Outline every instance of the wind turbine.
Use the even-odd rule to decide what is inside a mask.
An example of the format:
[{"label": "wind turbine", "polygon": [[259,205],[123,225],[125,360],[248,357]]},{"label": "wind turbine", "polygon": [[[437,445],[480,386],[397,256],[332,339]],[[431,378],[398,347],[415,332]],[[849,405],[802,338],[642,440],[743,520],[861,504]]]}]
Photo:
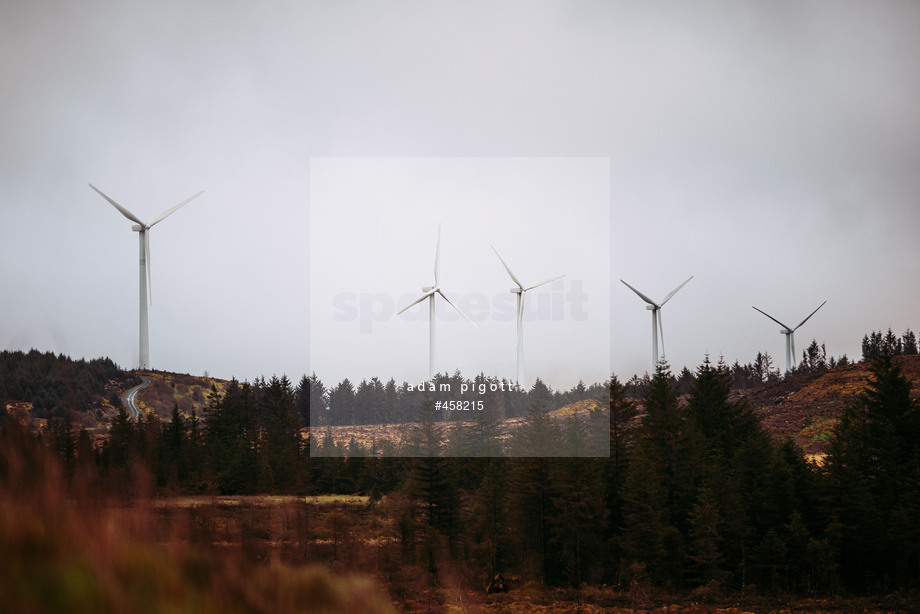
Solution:
[{"label": "wind turbine", "polygon": [[201,191],[175,206],[166,210],[150,223],[146,224],[132,213],[120,205],[90,183],[89,186],[111,204],[128,219],[136,223],[131,229],[139,234],[139,288],[140,292],[139,339],[139,369],[149,369],[149,345],[147,295],[152,306],[152,291],[150,273],[150,246],[149,229],[204,192]]},{"label": "wind turbine", "polygon": [[519,387],[523,385],[524,381],[523,354],[523,318],[524,296],[526,292],[548,283],[559,279],[566,276],[564,274],[545,280],[527,287],[525,287],[514,274],[493,245],[491,246],[511,278],[517,286],[509,291],[517,295],[517,383]]},{"label": "wind turbine", "polygon": [[429,379],[433,378],[435,373],[436,340],[435,311],[435,294],[439,295],[474,326],[479,327],[464,313],[441,291],[439,283],[439,269],[440,237],[441,227],[439,223],[438,230],[438,235],[434,268],[434,286],[427,286],[422,288],[423,295],[397,313],[399,315],[427,298],[429,302],[430,340],[429,363]]},{"label": "wind turbine", "polygon": [[668,294],[660,303],[657,303],[641,292],[621,279],[621,282],[633,291],[643,300],[647,303],[646,309],[652,311],[652,334],[654,371],[657,371],[659,362],[658,353],[658,334],[660,329],[661,335],[661,342],[662,358],[665,354],[663,330],[663,325],[660,310],[677,292],[693,278],[693,275]]},{"label": "wind turbine", "polygon": [[779,331],[786,336],[786,373],[789,373],[792,369],[793,362],[795,358],[794,332],[799,328],[819,310],[827,302],[826,300],[820,305],[795,327],[791,328],[755,306],[751,306],[756,310],[769,318],[784,328]]}]

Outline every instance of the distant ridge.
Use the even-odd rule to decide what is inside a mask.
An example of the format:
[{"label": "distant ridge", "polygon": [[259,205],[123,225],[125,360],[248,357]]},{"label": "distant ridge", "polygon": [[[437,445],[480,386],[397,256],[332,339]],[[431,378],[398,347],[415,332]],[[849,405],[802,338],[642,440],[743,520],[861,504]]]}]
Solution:
[{"label": "distant ridge", "polygon": [[[840,412],[848,405],[856,401],[870,378],[870,362],[859,362],[815,373],[791,374],[782,379],[757,387],[731,390],[730,400],[745,399],[771,435],[778,439],[792,436],[806,454],[819,457],[827,451],[829,438]],[[117,409],[111,401],[137,383],[134,374],[142,373],[154,378],[154,384],[138,393],[138,404],[141,410],[151,410],[166,421],[175,405],[186,418],[194,412],[202,418],[213,390],[222,395],[230,382],[221,379],[160,371],[119,371],[118,376],[101,383],[93,401],[80,411],[75,412],[75,427],[82,425],[100,431],[106,427]],[[892,358],[912,384],[912,398],[920,400],[920,355],[903,355]],[[7,395],[5,402],[7,411],[31,422],[36,428],[44,428],[46,419],[33,415],[32,403]],[[595,401],[585,400],[552,410],[551,416],[561,421],[573,414],[586,415],[595,409]],[[344,436],[349,429],[365,437],[375,429],[374,424],[355,427],[330,427],[333,432],[341,429]],[[52,360],[70,362],[68,358],[34,352],[21,356],[39,360]],[[520,422],[522,418],[505,420],[507,427]],[[73,361],[83,366],[86,361]],[[48,382],[43,379],[41,385],[48,386]],[[636,406],[641,414],[640,400]]]}]

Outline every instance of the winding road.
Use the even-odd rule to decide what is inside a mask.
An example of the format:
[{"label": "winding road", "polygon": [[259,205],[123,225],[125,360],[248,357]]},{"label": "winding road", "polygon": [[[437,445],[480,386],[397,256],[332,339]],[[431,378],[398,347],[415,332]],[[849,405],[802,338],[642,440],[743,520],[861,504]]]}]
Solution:
[{"label": "winding road", "polygon": [[137,420],[140,416],[140,412],[135,403],[136,396],[139,391],[152,383],[152,378],[141,375],[142,383],[129,390],[122,398],[123,403],[130,413],[133,420]]}]

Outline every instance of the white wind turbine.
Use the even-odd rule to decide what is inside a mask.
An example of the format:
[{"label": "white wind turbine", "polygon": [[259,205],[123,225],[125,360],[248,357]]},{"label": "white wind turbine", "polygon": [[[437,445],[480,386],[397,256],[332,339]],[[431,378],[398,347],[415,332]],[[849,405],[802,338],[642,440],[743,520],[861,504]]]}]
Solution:
[{"label": "white wind turbine", "polygon": [[429,299],[430,341],[429,362],[429,379],[433,378],[435,373],[436,342],[435,307],[435,294],[439,295],[474,326],[479,327],[449,299],[441,290],[439,283],[439,270],[440,236],[441,227],[439,223],[438,231],[438,235],[434,268],[434,285],[423,287],[422,290],[425,293],[419,298],[398,312],[398,316],[410,308],[426,299]]},{"label": "white wind turbine", "polygon": [[511,292],[517,295],[517,383],[520,388],[524,383],[523,350],[523,319],[524,297],[526,292],[566,276],[563,274],[526,287],[518,279],[507,264],[499,254],[494,246],[491,247],[496,254],[511,278],[518,287],[509,289]]},{"label": "white wind turbine", "polygon": [[150,369],[148,322],[148,290],[150,304],[152,304],[152,291],[150,277],[150,246],[149,229],[204,192],[201,191],[175,206],[163,212],[149,224],[145,224],[139,218],[116,202],[90,183],[90,187],[110,203],[127,218],[136,224],[132,226],[132,230],[139,233],[139,284],[140,296],[139,335],[139,369]]},{"label": "white wind turbine", "polygon": [[792,369],[793,362],[795,358],[794,332],[799,328],[819,310],[827,302],[826,300],[812,312],[794,328],[789,327],[770,315],[756,307],[751,306],[756,310],[769,318],[784,328],[779,331],[786,336],[786,373],[789,373]]},{"label": "white wind turbine", "polygon": [[693,278],[693,275],[673,290],[659,303],[657,303],[644,294],[621,279],[621,282],[633,291],[643,300],[647,303],[646,309],[652,311],[652,333],[653,355],[653,372],[657,372],[659,363],[658,350],[658,334],[660,329],[661,335],[661,347],[662,357],[665,357],[665,352],[663,330],[663,325],[660,310],[677,292]]}]

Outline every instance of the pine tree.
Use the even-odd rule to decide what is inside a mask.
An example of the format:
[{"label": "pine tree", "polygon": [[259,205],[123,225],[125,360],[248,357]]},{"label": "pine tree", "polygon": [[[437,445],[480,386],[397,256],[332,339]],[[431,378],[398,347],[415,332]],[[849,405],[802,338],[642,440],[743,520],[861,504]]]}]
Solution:
[{"label": "pine tree", "polygon": [[109,466],[115,468],[124,468],[128,466],[129,457],[134,454],[136,439],[127,410],[124,406],[120,406],[112,420],[109,429],[110,436],[105,446],[105,457]]},{"label": "pine tree", "polygon": [[186,449],[187,427],[179,412],[178,405],[174,403],[169,422],[163,427],[161,464],[163,476],[163,482],[167,484],[172,483],[178,484],[186,482],[188,453]]},{"label": "pine tree", "polygon": [[300,380],[294,392],[295,402],[301,426],[310,426],[310,406],[311,380],[304,374]]},{"label": "pine tree", "polygon": [[350,381],[346,378],[328,393],[329,412],[331,420],[331,424],[336,426],[355,425],[355,408],[356,404],[355,391]]},{"label": "pine tree", "polygon": [[73,436],[73,423],[69,412],[62,418],[54,418],[49,420],[50,440],[51,447],[57,455],[67,475],[72,475],[76,459],[76,443]]},{"label": "pine tree", "polygon": [[740,443],[760,430],[759,420],[744,402],[729,402],[732,379],[731,373],[723,363],[713,366],[707,356],[702,364],[697,370],[694,383],[687,403],[687,417],[702,438],[711,462],[716,463],[711,469],[718,472],[730,469],[730,461]]},{"label": "pine tree", "polygon": [[393,378],[390,378],[384,388],[384,410],[383,421],[388,424],[392,424],[405,421],[405,416],[399,416],[400,402],[399,391]]},{"label": "pine tree", "polygon": [[558,580],[559,570],[559,557],[555,556],[555,551],[551,542],[551,520],[554,514],[552,501],[555,493],[551,476],[552,462],[547,457],[529,457],[512,459],[509,475],[509,516],[511,524],[518,530],[514,533],[515,550],[518,554],[517,566],[527,575],[537,579],[543,584],[554,583]]},{"label": "pine tree", "polygon": [[[645,563],[650,574],[659,581],[671,584],[681,582],[685,560],[685,537],[688,531],[689,517],[695,498],[695,466],[697,462],[693,448],[690,428],[679,406],[674,382],[666,363],[662,362],[650,384],[645,400],[646,415],[642,422],[635,454],[629,468],[624,495],[626,505],[624,510],[625,522],[624,542],[627,556]],[[648,544],[648,549],[643,552],[643,544]]]},{"label": "pine tree", "polygon": [[557,548],[562,575],[572,587],[577,587],[586,581],[597,581],[606,545],[596,537],[605,533],[608,513],[605,503],[604,465],[597,458],[561,458],[552,466],[553,491],[551,529],[552,540]]},{"label": "pine tree", "polygon": [[417,421],[410,430],[405,449],[405,455],[413,457],[436,457],[442,454],[445,440],[442,427],[439,423],[434,400],[427,394],[423,399],[417,415]]},{"label": "pine tree", "polygon": [[810,570],[807,557],[809,544],[812,540],[809,530],[804,521],[800,512],[796,509],[790,516],[789,520],[783,528],[787,558],[788,575],[787,580],[788,589],[794,593],[799,593],[810,584]]},{"label": "pine tree", "polygon": [[636,415],[635,404],[626,397],[625,388],[614,374],[610,380],[606,391],[609,396],[609,436],[607,440],[609,456],[605,463],[606,505],[609,510],[607,539],[610,549],[607,563],[612,570],[617,568],[623,556],[622,537],[625,523],[624,510],[625,503],[624,494],[635,430],[633,423]]},{"label": "pine tree", "polygon": [[696,460],[693,453],[690,427],[681,410],[671,375],[666,363],[662,363],[651,383],[645,402],[647,414],[642,422],[642,442],[644,451],[665,491],[666,499],[667,521],[678,526],[685,526],[686,518],[694,499],[694,472]]},{"label": "pine tree", "polygon": [[579,457],[590,456],[589,441],[589,429],[586,420],[576,413],[572,413],[564,421],[562,428],[562,439],[560,449],[560,455],[568,457]]},{"label": "pine tree", "polygon": [[690,562],[690,576],[693,582],[703,586],[713,580],[724,581],[725,574],[721,570],[722,557],[721,540],[723,519],[718,505],[711,489],[706,486],[700,490],[689,519],[689,541],[688,555]]},{"label": "pine tree", "polygon": [[416,424],[411,428],[406,447],[406,455],[416,457],[410,460],[408,491],[419,506],[427,527],[420,537],[421,559],[426,561],[430,582],[437,585],[441,536],[446,538],[450,556],[454,557],[459,529],[459,491],[456,485],[457,466],[454,459],[441,457],[444,447],[443,428],[437,421],[434,399],[427,394],[422,400]]},{"label": "pine tree", "polygon": [[681,370],[677,378],[677,388],[680,395],[688,394],[692,388],[694,381],[694,374],[685,365]]},{"label": "pine tree", "polygon": [[455,552],[456,539],[459,532],[459,491],[456,485],[457,463],[458,459],[429,456],[414,459],[411,473],[412,479],[410,491],[415,498],[419,500],[428,527],[447,537],[449,542],[451,554]]},{"label": "pine tree", "polygon": [[[843,411],[833,435],[827,460],[834,512],[841,529],[841,573],[846,584],[870,590],[887,589],[886,583],[900,573],[894,566],[911,548],[910,544],[900,544],[895,537],[901,532],[900,520],[910,504],[905,505],[905,493],[918,493],[916,485],[917,467],[920,462],[920,411],[910,396],[911,385],[889,353],[884,352],[872,363],[870,380],[857,401]],[[908,560],[918,555],[909,553]]]},{"label": "pine tree", "polygon": [[512,433],[511,448],[512,454],[516,456],[536,457],[559,456],[563,454],[560,444],[560,430],[555,420],[550,416],[548,407],[542,395],[538,395],[535,399],[531,401],[524,422]]},{"label": "pine tree", "polygon": [[360,382],[355,393],[354,424],[371,424],[377,421],[378,410],[375,406],[374,384],[365,379]]},{"label": "pine tree", "polygon": [[773,368],[773,359],[767,352],[761,353],[759,351],[753,364],[753,376],[758,384],[761,384],[778,379],[779,375],[779,371]]},{"label": "pine tree", "polygon": [[263,424],[260,451],[271,471],[273,483],[267,486],[277,492],[290,493],[297,482],[301,441],[299,415],[296,408],[294,393],[286,376],[279,378],[273,376],[262,396],[261,411]]},{"label": "pine tree", "polygon": [[787,550],[784,541],[775,528],[770,528],[760,542],[752,549],[751,558],[751,565],[756,583],[761,587],[768,586],[775,592],[785,587],[785,582],[787,570]]},{"label": "pine tree", "polygon": [[252,494],[257,486],[258,469],[259,414],[257,397],[261,383],[254,388],[247,381],[240,384],[235,380],[231,380],[222,396],[212,389],[205,416],[206,442],[209,453],[209,474],[216,480],[218,491],[222,494]]},{"label": "pine tree", "polygon": [[186,476],[185,481],[187,485],[200,492],[205,488],[203,480],[206,471],[207,459],[207,452],[202,424],[196,412],[193,411],[188,419],[184,421],[186,427],[185,438],[185,458]]},{"label": "pine tree", "polygon": [[817,341],[813,339],[810,345],[803,352],[802,357],[802,361],[800,365],[799,370],[805,373],[815,373],[826,370],[828,366],[826,354],[826,349],[824,344],[818,345]]},{"label": "pine tree", "polygon": [[329,424],[328,417],[327,390],[314,371],[310,377],[308,382],[309,392],[309,401],[308,405],[309,411],[309,421],[304,423],[314,426]]},{"label": "pine tree", "polygon": [[553,391],[539,378],[537,378],[533,386],[528,393],[528,402],[530,405],[537,404],[541,404],[547,408],[551,408],[553,404]]},{"label": "pine tree", "polygon": [[95,467],[96,454],[89,434],[85,427],[81,427],[76,439],[75,446],[76,461],[79,466]]},{"label": "pine tree", "polygon": [[916,355],[918,352],[917,338],[914,332],[907,328],[902,337],[903,354],[908,355]]},{"label": "pine tree", "polygon": [[488,562],[489,578],[506,572],[506,563],[510,555],[510,543],[509,534],[511,530],[507,515],[508,487],[507,475],[508,463],[506,459],[493,458],[489,461],[481,481],[474,494],[474,503],[470,514],[472,528],[479,551],[484,551]]},{"label": "pine tree", "polygon": [[165,481],[160,463],[161,454],[162,424],[158,416],[152,411],[148,411],[144,417],[136,422],[136,438],[139,448],[139,459],[145,468],[151,472],[156,478],[158,485],[162,486]]},{"label": "pine tree", "polygon": [[897,356],[903,354],[903,348],[901,340],[898,336],[894,334],[891,328],[889,328],[884,337],[882,343],[882,353],[887,354],[890,356]]},{"label": "pine tree", "polygon": [[623,520],[624,524],[623,541],[624,556],[628,562],[641,562],[655,581],[662,582],[672,579],[676,574],[668,560],[667,541],[677,531],[668,519],[669,512],[665,487],[654,466],[645,455],[645,443],[640,441],[636,451],[636,460],[630,464],[623,493]]},{"label": "pine tree", "polygon": [[448,448],[450,456],[459,457],[494,457],[503,455],[501,440],[500,421],[491,407],[487,406],[484,401],[484,409],[474,409],[468,412],[464,411],[454,412],[452,416],[454,423]]}]

